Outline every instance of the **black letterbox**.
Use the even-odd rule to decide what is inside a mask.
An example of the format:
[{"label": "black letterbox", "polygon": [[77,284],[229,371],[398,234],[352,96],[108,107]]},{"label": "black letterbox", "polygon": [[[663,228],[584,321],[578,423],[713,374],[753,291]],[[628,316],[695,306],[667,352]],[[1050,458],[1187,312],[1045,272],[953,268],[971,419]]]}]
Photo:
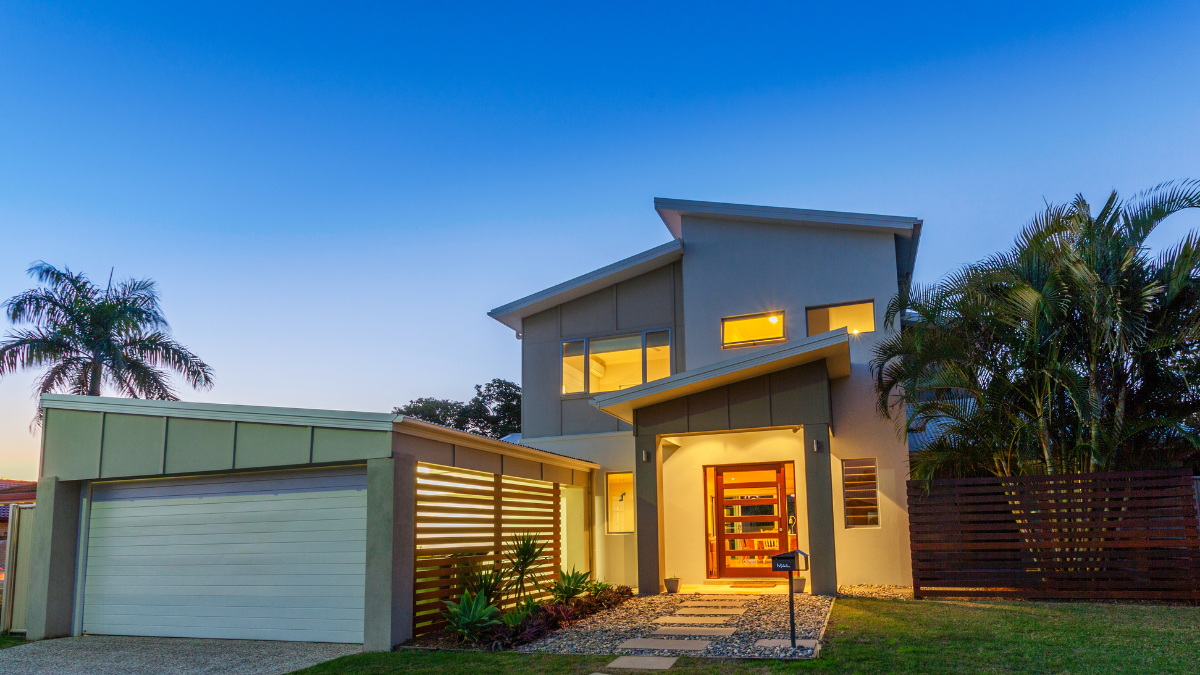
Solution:
[{"label": "black letterbox", "polygon": [[[780,553],[772,556],[772,571],[804,571],[808,569],[808,555],[801,550],[797,550]],[[801,558],[803,558],[803,567],[800,566]]]}]

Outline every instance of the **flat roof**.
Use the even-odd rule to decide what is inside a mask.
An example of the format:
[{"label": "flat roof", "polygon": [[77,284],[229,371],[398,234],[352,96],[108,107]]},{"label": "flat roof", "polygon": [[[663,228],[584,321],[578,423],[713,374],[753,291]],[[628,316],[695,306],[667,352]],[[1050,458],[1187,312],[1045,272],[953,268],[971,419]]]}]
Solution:
[{"label": "flat roof", "polygon": [[629,423],[633,423],[633,410],[647,406],[803,364],[826,358],[830,379],[850,375],[849,333],[844,327],[771,349],[737,357],[679,373],[666,378],[595,397],[590,402],[600,410]]},{"label": "flat roof", "polygon": [[681,259],[683,252],[683,242],[677,239],[525,297],[489,311],[488,315],[520,333],[522,319],[555,306],[586,295],[606,287],[635,277]]},{"label": "flat roof", "polygon": [[53,394],[43,394],[40,400],[43,408],[107,413],[268,424],[390,432],[397,431],[471,447],[488,449],[500,454],[580,469],[594,469],[600,466],[586,460],[516,444],[432,423],[409,416],[387,413],[259,406]]}]

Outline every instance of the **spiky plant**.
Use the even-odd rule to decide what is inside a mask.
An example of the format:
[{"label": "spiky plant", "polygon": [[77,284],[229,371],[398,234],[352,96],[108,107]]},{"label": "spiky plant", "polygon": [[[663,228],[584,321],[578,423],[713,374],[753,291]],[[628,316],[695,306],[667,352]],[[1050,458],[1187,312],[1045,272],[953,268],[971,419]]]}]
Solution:
[{"label": "spiky plant", "polygon": [[532,586],[535,591],[539,586],[535,569],[544,551],[546,544],[540,540],[539,536],[530,532],[523,532],[513,536],[505,550],[504,554],[508,567],[509,582],[507,587],[515,596],[518,601],[525,597],[528,591],[528,586]]},{"label": "spiky plant", "polygon": [[72,394],[98,396],[106,386],[124,396],[149,399],[178,400],[166,370],[176,371],[192,387],[205,390],[213,385],[212,368],[168,335],[168,325],[162,313],[155,281],[129,279],[101,287],[92,283],[85,275],[37,261],[27,271],[42,286],[19,294],[4,303],[7,318],[15,325],[29,325],[9,331],[0,343],[0,378],[21,369],[47,367],[37,384],[38,393],[66,392]]}]

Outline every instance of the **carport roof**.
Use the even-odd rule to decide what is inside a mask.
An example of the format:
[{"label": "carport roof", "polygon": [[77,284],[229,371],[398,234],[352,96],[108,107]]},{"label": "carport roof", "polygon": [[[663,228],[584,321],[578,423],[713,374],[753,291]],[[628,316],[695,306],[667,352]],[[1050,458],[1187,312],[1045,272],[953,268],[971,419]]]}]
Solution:
[{"label": "carport roof", "polygon": [[792,367],[825,359],[830,379],[850,375],[849,335],[844,327],[789,344],[741,356],[683,372],[635,387],[597,396],[590,402],[597,408],[626,422],[633,423],[633,410],[654,404]]}]

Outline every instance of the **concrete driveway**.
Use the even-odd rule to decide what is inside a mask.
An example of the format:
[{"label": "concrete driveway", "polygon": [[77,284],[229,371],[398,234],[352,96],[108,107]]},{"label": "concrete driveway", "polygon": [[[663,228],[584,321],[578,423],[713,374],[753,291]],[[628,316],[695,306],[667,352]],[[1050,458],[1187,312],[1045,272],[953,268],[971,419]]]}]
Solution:
[{"label": "concrete driveway", "polygon": [[351,644],[105,636],[85,636],[39,641],[0,651],[0,673],[10,675],[280,675],[342,656],[361,652],[361,645]]}]

